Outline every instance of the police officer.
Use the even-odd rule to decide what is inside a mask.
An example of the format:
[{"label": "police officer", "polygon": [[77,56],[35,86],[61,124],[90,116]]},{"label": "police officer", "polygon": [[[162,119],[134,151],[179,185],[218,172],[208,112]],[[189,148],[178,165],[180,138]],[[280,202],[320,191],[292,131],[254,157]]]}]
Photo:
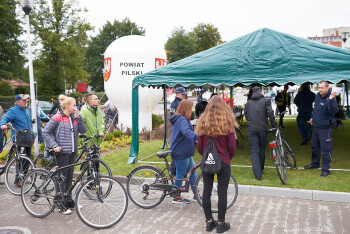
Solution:
[{"label": "police officer", "polygon": [[333,129],[335,121],[335,114],[338,110],[338,108],[335,96],[336,96],[336,92],[331,92],[329,85],[327,81],[321,81],[318,86],[320,91],[316,95],[314,108],[312,116],[310,120],[311,125],[313,125],[313,133],[311,141],[312,160],[311,164],[304,167],[306,169],[319,168],[320,165],[321,151],[323,156],[322,161],[322,172],[320,176],[323,177],[330,175],[330,171],[329,170],[332,158],[332,139]]}]

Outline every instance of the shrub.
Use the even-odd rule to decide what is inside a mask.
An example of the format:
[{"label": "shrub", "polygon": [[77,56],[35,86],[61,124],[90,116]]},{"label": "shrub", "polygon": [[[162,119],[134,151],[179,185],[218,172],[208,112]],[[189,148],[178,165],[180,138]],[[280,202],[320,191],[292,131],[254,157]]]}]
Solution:
[{"label": "shrub", "polygon": [[4,150],[4,151],[0,153],[0,161],[5,160],[9,151],[10,150]]},{"label": "shrub", "polygon": [[115,131],[112,133],[115,138],[116,138],[120,137],[124,135],[123,132],[120,131],[120,130],[116,130],[118,131]]},{"label": "shrub", "polygon": [[76,92],[72,92],[74,93],[69,94],[69,96],[74,98],[78,101],[79,98],[81,100],[84,95],[85,97],[85,93]]},{"label": "shrub", "polygon": [[113,133],[107,133],[105,137],[105,141],[111,141],[114,137]]},{"label": "shrub", "polygon": [[159,115],[152,114],[152,129],[156,128],[161,125],[164,121]]},{"label": "shrub", "polygon": [[10,96],[14,94],[13,88],[12,87],[9,83],[5,82],[0,82],[0,92],[2,96]]},{"label": "shrub", "polygon": [[30,87],[28,86],[18,86],[18,87],[14,89],[14,93],[17,95],[18,94],[30,94]]}]

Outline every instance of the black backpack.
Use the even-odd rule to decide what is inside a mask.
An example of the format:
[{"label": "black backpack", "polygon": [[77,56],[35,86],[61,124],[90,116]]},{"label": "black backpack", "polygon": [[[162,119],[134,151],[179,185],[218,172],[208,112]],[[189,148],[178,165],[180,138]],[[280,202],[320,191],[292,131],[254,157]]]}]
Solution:
[{"label": "black backpack", "polygon": [[214,140],[213,140],[210,136],[204,152],[203,155],[202,163],[201,164],[201,169],[204,173],[211,174],[215,174],[220,172],[221,168],[221,162],[219,156]]}]

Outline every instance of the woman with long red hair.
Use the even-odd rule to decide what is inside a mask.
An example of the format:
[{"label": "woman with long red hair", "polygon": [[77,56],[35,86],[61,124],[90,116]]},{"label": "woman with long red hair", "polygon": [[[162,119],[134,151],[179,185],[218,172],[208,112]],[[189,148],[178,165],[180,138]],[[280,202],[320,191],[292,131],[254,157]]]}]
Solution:
[{"label": "woman with long red hair", "polygon": [[202,196],[203,205],[206,221],[206,231],[212,231],[216,226],[218,234],[224,232],[230,229],[230,224],[225,222],[225,218],[227,203],[227,191],[231,173],[231,168],[230,163],[235,153],[236,147],[235,129],[238,125],[232,112],[221,97],[217,96],[213,96],[207,106],[204,112],[199,119],[196,131],[198,134],[198,140],[197,145],[198,151],[202,156],[203,154],[209,139],[209,137],[213,138],[217,150],[219,155],[222,167],[220,172],[217,173],[218,185],[218,219],[216,222],[212,216],[211,205],[211,194],[213,186],[214,174],[209,174],[202,172],[203,176],[204,188]]}]

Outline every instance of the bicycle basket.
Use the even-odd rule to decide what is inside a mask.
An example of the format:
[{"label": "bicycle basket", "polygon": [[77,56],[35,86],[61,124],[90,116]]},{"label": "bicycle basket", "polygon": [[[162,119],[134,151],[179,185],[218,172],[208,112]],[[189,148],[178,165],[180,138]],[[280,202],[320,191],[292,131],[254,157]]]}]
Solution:
[{"label": "bicycle basket", "polygon": [[32,146],[34,143],[37,133],[36,133],[29,131],[18,131],[16,135],[16,141],[17,145],[25,147],[32,147]]}]

